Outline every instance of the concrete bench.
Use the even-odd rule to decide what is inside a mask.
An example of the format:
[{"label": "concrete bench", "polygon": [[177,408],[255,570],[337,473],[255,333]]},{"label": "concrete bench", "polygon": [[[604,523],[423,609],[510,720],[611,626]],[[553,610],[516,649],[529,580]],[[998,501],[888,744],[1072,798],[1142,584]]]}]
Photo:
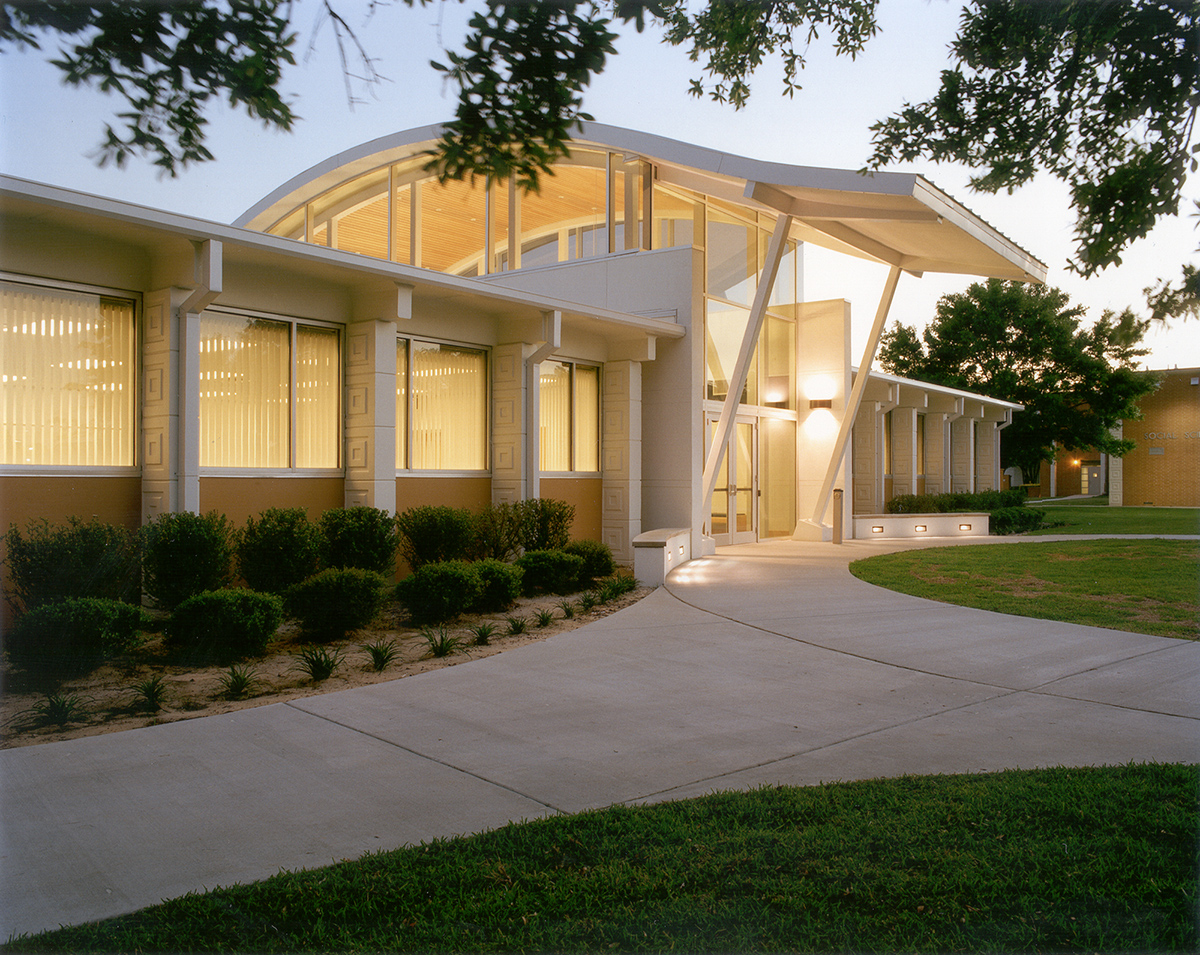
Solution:
[{"label": "concrete bench", "polygon": [[670,571],[691,559],[691,528],[669,528],[648,531],[638,535],[633,539],[634,557],[634,574],[639,583],[645,586],[656,587],[661,585]]},{"label": "concrete bench", "polygon": [[961,513],[893,514],[854,515],[854,537],[859,540],[877,538],[966,537],[988,536],[990,524],[988,512]]}]

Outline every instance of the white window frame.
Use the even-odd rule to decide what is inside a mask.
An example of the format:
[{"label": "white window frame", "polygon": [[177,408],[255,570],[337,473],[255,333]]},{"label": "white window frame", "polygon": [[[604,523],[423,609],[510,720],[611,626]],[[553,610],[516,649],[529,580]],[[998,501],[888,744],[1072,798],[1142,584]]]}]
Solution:
[{"label": "white window frame", "polygon": [[[603,398],[603,367],[601,363],[571,359],[556,356],[546,361],[568,366],[570,370],[570,403],[569,416],[570,436],[568,442],[568,452],[571,468],[565,471],[552,471],[539,469],[539,476],[550,478],[591,478],[598,477],[602,474]],[[598,467],[594,470],[581,470],[576,467],[576,432],[577,384],[575,369],[579,367],[591,368],[597,371],[597,406],[596,429],[597,443],[596,454]],[[541,404],[539,395],[539,409]]]},{"label": "white window frame", "polygon": [[[344,404],[346,337],[345,326],[338,323],[226,305],[209,305],[200,316],[211,313],[215,316],[267,321],[289,325],[289,408],[288,465],[284,467],[248,467],[200,466],[199,472],[202,477],[234,477],[281,476],[296,477],[336,477],[345,475],[345,427]],[[336,421],[338,432],[337,441],[338,465],[330,468],[296,468],[297,390],[296,358],[297,354],[296,327],[302,325],[335,330],[338,335],[338,372]]]},{"label": "white window frame", "polygon": [[131,426],[138,432],[133,444],[133,462],[128,465],[55,465],[33,464],[0,464],[0,476],[49,477],[76,474],[99,477],[110,476],[130,477],[141,475],[142,362],[143,302],[141,293],[134,290],[67,281],[4,271],[0,271],[0,281],[43,289],[88,294],[131,301],[133,305],[133,405]]}]

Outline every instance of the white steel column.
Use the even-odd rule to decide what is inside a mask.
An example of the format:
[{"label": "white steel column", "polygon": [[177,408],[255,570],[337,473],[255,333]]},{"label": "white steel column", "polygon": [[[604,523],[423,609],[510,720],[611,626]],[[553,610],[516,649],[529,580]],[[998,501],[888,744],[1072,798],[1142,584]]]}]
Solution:
[{"label": "white steel column", "polygon": [[748,375],[750,365],[761,329],[792,221],[792,216],[781,214],[778,219],[768,247],[766,258],[737,360],[732,373],[727,394],[708,452],[703,475],[703,502],[711,501],[717,478],[717,472]]},{"label": "white steel column", "polygon": [[843,417],[824,480],[813,512],[809,519],[799,521],[793,536],[801,540],[802,528],[810,520],[814,525],[820,525],[832,495],[833,484],[846,451],[853,426],[866,386],[874,357],[902,270],[899,266],[892,265],[877,310],[875,319]]}]

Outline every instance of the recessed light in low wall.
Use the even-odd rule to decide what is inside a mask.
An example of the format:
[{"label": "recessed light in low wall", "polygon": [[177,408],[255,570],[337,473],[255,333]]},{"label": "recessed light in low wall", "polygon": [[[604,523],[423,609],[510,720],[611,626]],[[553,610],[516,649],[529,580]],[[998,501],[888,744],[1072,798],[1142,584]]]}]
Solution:
[{"label": "recessed light in low wall", "polygon": [[960,524],[958,529],[961,531],[969,531],[973,528],[971,524]]},{"label": "recessed light in low wall", "polygon": [[919,533],[923,533],[927,531],[927,526],[922,524],[918,524],[920,525],[915,525],[915,531]]},{"label": "recessed light in low wall", "polygon": [[881,534],[885,531],[883,526],[872,526],[871,531],[873,533]]},{"label": "recessed light in low wall", "polygon": [[682,556],[684,555],[684,546],[680,545],[678,549],[679,555]]}]

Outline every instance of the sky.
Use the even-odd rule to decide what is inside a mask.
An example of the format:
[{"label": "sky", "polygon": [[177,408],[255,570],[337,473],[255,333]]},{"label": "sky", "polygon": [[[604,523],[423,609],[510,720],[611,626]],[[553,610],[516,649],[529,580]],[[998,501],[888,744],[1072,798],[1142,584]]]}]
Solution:
[{"label": "sky", "polygon": [[[123,102],[90,89],[66,87],[46,60],[59,41],[50,37],[44,50],[0,55],[0,173],[228,223],[289,178],[339,152],[389,133],[447,120],[454,114],[453,92],[427,63],[448,47],[459,48],[471,7],[448,2],[413,8],[398,3],[378,6],[368,19],[369,0],[338,0],[339,8],[356,29],[386,80],[369,89],[355,84],[356,103],[350,104],[333,36],[313,0],[296,0],[297,64],[288,71],[284,85],[301,119],[290,134],[267,130],[248,117],[221,106],[210,115],[209,144],[216,161],[189,167],[176,178],[161,178],[149,163],[134,159],[123,168],[97,166],[94,153],[106,122]],[[831,45],[819,39],[810,46],[799,94],[783,97],[779,64],[768,61],[753,82],[750,103],[743,111],[688,95],[689,80],[702,72],[682,51],[662,45],[654,31],[622,30],[615,55],[585,95],[584,108],[599,122],[636,129],[761,160],[859,170],[870,156],[871,124],[933,94],[958,27],[959,0],[881,0],[880,31],[856,60],[834,56]],[[894,169],[923,175],[1048,266],[1048,284],[1062,289],[1095,320],[1105,309],[1144,308],[1143,289],[1163,277],[1175,279],[1184,260],[1199,263],[1195,214],[1166,221],[1127,251],[1121,264],[1085,281],[1065,267],[1074,245],[1067,187],[1048,176],[1009,195],[971,192],[968,171],[956,165],[919,162]],[[805,294],[810,301],[842,296],[852,301],[854,362],[858,363],[887,272],[884,267],[809,250]],[[888,320],[924,328],[941,296],[966,290],[970,277],[926,274],[902,277]],[[1200,320],[1159,327],[1146,338],[1152,352],[1142,361],[1150,368],[1200,367]],[[1194,212],[1200,186],[1193,176],[1180,208]]]}]

